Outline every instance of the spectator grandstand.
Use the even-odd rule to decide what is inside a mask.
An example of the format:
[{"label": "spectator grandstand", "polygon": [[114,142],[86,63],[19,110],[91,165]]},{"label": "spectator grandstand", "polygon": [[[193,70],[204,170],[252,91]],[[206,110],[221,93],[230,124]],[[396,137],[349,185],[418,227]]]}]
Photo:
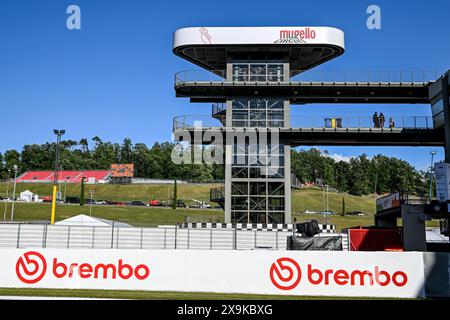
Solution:
[{"label": "spectator grandstand", "polygon": [[[87,183],[95,183],[102,182],[108,180],[111,174],[111,170],[86,170],[82,171],[60,171],[58,175],[58,182],[77,183],[81,183],[82,178],[84,177]],[[35,182],[40,183],[53,182],[54,178],[54,171],[27,171],[17,178],[17,182]]]}]

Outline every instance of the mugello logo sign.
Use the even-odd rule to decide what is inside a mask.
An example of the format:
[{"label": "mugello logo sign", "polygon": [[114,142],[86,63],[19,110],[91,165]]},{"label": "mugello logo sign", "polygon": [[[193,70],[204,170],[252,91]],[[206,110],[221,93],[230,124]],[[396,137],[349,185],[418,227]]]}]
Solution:
[{"label": "mugello logo sign", "polygon": [[[335,269],[334,268],[324,269],[318,267],[314,267],[313,264],[306,264],[304,280],[310,285],[315,286],[328,286],[333,285],[345,287],[368,287],[377,286],[384,287],[391,286],[400,288],[405,286],[408,282],[408,276],[404,271],[398,270],[391,273],[383,269],[376,265],[371,269],[345,269],[341,268]],[[291,258],[283,257],[276,260],[270,267],[270,279],[273,285],[277,288],[285,291],[294,289],[299,285],[302,278],[302,271],[298,262]]]},{"label": "mugello logo sign", "polygon": [[144,264],[139,264],[135,266],[124,262],[122,259],[118,259],[117,263],[102,263],[92,264],[85,262],[69,262],[59,261],[58,258],[52,258],[48,264],[45,257],[40,253],[36,251],[27,251],[17,261],[15,270],[18,279],[25,284],[34,284],[40,282],[44,277],[52,277],[58,279],[69,279],[77,276],[82,279],[119,279],[126,280],[130,279],[145,280],[150,277],[150,268]]}]

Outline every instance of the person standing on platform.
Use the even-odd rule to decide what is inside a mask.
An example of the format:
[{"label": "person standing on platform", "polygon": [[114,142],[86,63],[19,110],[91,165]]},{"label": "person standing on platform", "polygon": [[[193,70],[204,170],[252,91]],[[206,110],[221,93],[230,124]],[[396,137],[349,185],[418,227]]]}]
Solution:
[{"label": "person standing on platform", "polygon": [[376,111],[373,116],[373,120],[374,128],[378,128],[379,126],[379,117]]},{"label": "person standing on platform", "polygon": [[385,117],[382,112],[381,112],[379,116],[380,128],[384,128],[385,121]]},{"label": "person standing on platform", "polygon": [[393,117],[390,117],[389,122],[389,128],[394,128],[395,127],[395,123],[392,118]]}]

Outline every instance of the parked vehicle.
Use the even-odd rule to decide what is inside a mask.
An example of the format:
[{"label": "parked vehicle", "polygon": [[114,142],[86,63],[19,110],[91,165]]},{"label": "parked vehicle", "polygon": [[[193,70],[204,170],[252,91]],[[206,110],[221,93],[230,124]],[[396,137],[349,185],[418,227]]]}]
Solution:
[{"label": "parked vehicle", "polygon": [[108,203],[104,200],[95,200],[94,203],[96,205],[105,205]]},{"label": "parked vehicle", "polygon": [[78,197],[66,197],[65,201],[66,203],[70,203],[79,204],[80,202],[80,198]]},{"label": "parked vehicle", "polygon": [[331,215],[336,213],[332,211],[331,211],[322,211],[318,214],[327,215]]},{"label": "parked vehicle", "polygon": [[360,216],[364,216],[364,213],[360,211],[353,211],[351,212],[347,212],[346,215]]},{"label": "parked vehicle", "polygon": [[153,200],[149,201],[150,206],[161,206],[161,202],[158,200]]},{"label": "parked vehicle", "polygon": [[[176,207],[186,208],[188,207],[184,202],[183,200],[179,199],[177,201]],[[172,207],[173,200],[171,200],[168,202],[170,207],[171,205]]]},{"label": "parked vehicle", "polygon": [[206,201],[201,201],[194,199],[192,199],[192,203],[189,206],[189,208],[198,208],[202,209],[211,208],[211,204],[210,206]]},{"label": "parked vehicle", "polygon": [[316,214],[316,212],[315,211],[311,211],[307,209],[307,211],[306,209],[304,213],[307,214]]},{"label": "parked vehicle", "polygon": [[131,201],[127,203],[127,205],[134,206],[149,206],[149,205],[141,201]]}]

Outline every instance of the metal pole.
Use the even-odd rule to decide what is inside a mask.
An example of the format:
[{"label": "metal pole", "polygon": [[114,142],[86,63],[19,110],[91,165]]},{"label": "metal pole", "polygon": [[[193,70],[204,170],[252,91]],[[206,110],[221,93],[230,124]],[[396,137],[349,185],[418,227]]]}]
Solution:
[{"label": "metal pole", "polygon": [[431,164],[430,168],[429,187],[429,198],[430,202],[432,198],[432,182],[433,174],[432,176],[434,155],[437,153],[434,151],[432,151],[430,152],[431,156]]},{"label": "metal pole", "polygon": [[278,238],[279,234],[277,233],[279,232],[277,229],[276,234],[276,250],[278,250]]},{"label": "metal pole", "polygon": [[177,249],[177,236],[178,222],[175,226],[175,230],[174,249]]},{"label": "metal pole", "polygon": [[58,172],[59,152],[59,145],[60,137],[58,133],[57,138],[57,142],[56,146],[55,165],[54,180],[53,189],[51,215],[51,224],[54,224],[54,218],[56,211],[56,203],[57,199],[58,185],[57,187],[59,172]]},{"label": "metal pole", "polygon": [[90,216],[92,216],[92,209],[93,197],[94,192],[95,194],[95,189],[91,189],[89,190],[90,194]]},{"label": "metal pole", "polygon": [[11,170],[9,169],[8,168],[7,183],[6,196],[4,209],[3,220],[4,221],[6,221],[7,204],[8,203],[7,199],[8,199],[9,190],[9,186],[10,174]]},{"label": "metal pole", "polygon": [[111,242],[111,249],[113,249],[114,235],[114,222],[113,220],[112,227]]},{"label": "metal pole", "polygon": [[187,232],[187,249],[191,248],[190,247],[190,230],[188,227]]},{"label": "metal pole", "polygon": [[47,224],[44,225],[43,236],[43,240],[42,247],[45,248],[46,248],[47,234],[48,230],[47,232]]},{"label": "metal pole", "polygon": [[70,248],[70,234],[71,226],[68,226],[68,230],[67,243],[67,248]]},{"label": "metal pole", "polygon": [[118,249],[119,243],[119,234],[120,228],[118,227],[116,238],[116,249]]},{"label": "metal pole", "polygon": [[168,229],[164,228],[164,249],[168,248],[167,247],[166,245],[167,241],[167,230]]},{"label": "metal pole", "polygon": [[16,247],[19,248],[20,240],[21,224],[19,224],[18,227],[17,242],[17,243]]},{"label": "metal pole", "polygon": [[13,221],[14,216],[15,200],[16,184],[18,168],[17,165],[14,165],[14,169],[15,175],[14,179],[13,196],[12,202],[11,215],[11,219],[9,220]]},{"label": "metal pole", "polygon": [[94,248],[94,244],[95,234],[95,226],[93,226],[92,235],[92,250]]},{"label": "metal pole", "polygon": [[66,200],[66,194],[67,180],[65,180],[64,185],[64,195],[63,198],[65,202]]}]

